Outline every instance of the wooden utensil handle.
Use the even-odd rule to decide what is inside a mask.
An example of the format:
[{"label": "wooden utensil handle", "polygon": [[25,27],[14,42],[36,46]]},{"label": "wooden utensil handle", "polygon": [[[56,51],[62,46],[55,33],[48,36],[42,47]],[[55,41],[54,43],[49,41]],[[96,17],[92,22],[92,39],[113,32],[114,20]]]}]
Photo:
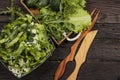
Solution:
[{"label": "wooden utensil handle", "polygon": [[62,61],[61,62],[59,65],[57,70],[55,74],[54,80],[58,80],[63,74],[65,70],[66,66],[67,63],[69,59],[68,58],[70,57],[67,57]]},{"label": "wooden utensil handle", "polygon": [[68,80],[76,80],[79,69],[84,62],[85,62],[86,56],[91,44],[92,44],[93,41],[97,32],[99,31],[96,30],[94,31],[92,31],[87,34],[80,47],[75,57],[76,65],[75,69],[74,70],[71,75],[66,79]]}]

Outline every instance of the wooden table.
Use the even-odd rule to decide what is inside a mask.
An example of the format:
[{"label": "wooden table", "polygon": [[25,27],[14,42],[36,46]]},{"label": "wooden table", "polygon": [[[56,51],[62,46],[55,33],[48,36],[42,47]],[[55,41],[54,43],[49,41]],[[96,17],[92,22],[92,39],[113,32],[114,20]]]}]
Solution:
[{"label": "wooden table", "polygon": [[[101,10],[101,13],[99,18],[96,24],[95,25],[94,29],[98,29],[99,31],[91,47],[87,56],[87,61],[84,63],[79,72],[77,80],[120,80],[120,0],[86,0],[88,1],[87,5],[87,9],[88,11],[92,11],[93,8],[97,8]],[[61,45],[57,47],[53,54],[48,60],[35,70],[31,73],[25,77],[24,77],[19,80],[53,80],[55,71],[56,71],[57,67],[62,59],[69,54],[71,45],[75,42],[70,42],[64,41]],[[0,62],[0,80],[18,80],[17,78],[13,76],[10,72],[6,70],[2,64]],[[65,73],[61,80],[65,80],[70,73],[71,73],[73,68],[74,68],[75,63],[74,62],[70,62],[67,66],[66,72]],[[0,10],[4,10],[9,4],[9,0],[0,0]],[[8,22],[8,16],[4,16],[0,15],[0,27]],[[24,12],[25,10],[21,4],[20,5],[19,0],[16,0],[15,4],[20,6],[23,8]]]}]

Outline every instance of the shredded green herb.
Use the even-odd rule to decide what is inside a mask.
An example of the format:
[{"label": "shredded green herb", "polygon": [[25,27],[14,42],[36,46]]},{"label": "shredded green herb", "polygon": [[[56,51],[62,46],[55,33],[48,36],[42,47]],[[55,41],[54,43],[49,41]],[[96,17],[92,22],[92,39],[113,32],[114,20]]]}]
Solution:
[{"label": "shredded green herb", "polygon": [[0,56],[3,62],[5,62],[8,66],[9,70],[13,72],[17,77],[20,77],[28,73],[32,70],[37,66],[43,62],[47,57],[47,56],[51,55],[52,52],[54,48],[53,45],[49,39],[48,35],[47,35],[45,30],[44,25],[33,22],[33,20],[32,16],[31,16],[27,14],[27,15],[22,16],[17,18],[14,22],[8,23],[0,33]]}]

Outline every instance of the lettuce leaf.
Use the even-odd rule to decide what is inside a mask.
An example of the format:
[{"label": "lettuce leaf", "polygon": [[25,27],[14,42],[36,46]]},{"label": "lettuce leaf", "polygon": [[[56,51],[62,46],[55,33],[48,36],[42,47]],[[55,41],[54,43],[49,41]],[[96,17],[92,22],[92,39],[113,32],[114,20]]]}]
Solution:
[{"label": "lettuce leaf", "polygon": [[91,17],[87,11],[82,8],[78,8],[76,13],[69,16],[68,18],[70,19],[67,21],[75,26],[74,29],[75,30],[70,30],[76,33],[80,32],[87,29],[90,25],[91,23]]},{"label": "lettuce leaf", "polygon": [[[51,8],[51,6],[47,6],[40,9],[40,19],[41,23],[43,23],[46,27],[46,29],[49,35],[55,38],[58,42],[62,40],[61,39],[63,38],[63,32],[69,33],[70,32],[78,33],[83,31],[84,30],[88,29],[89,25],[90,27],[91,21],[91,17],[89,13],[84,8],[86,5],[86,0],[61,0],[60,5],[59,11],[56,11]],[[58,1],[56,0],[50,0],[53,1]],[[54,5],[54,7],[58,7],[56,6]],[[51,3],[50,5],[52,5]]]}]

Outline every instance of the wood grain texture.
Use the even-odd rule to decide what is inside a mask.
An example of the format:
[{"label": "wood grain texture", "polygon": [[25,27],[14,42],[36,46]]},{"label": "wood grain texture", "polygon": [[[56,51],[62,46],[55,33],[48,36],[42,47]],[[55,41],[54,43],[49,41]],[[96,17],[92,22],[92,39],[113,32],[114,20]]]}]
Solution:
[{"label": "wood grain texture", "polygon": [[82,42],[78,51],[76,54],[75,59],[76,64],[74,69],[70,76],[65,80],[76,80],[79,70],[82,65],[86,60],[86,57],[89,49],[98,31],[96,30],[92,31],[90,31],[86,36]]},{"label": "wood grain texture", "polygon": [[98,0],[100,1],[96,0],[97,1],[93,0],[86,0],[88,1],[87,5],[87,9],[91,11],[92,9],[96,7],[97,8],[101,10],[101,15],[98,20],[98,23],[120,23],[120,0],[113,0],[115,1],[111,0]]},{"label": "wood grain texture", "polygon": [[[119,28],[120,24],[96,24],[94,28],[94,29],[98,29],[99,31],[96,37],[94,42],[93,43],[91,48],[89,52],[91,54],[87,54],[91,57],[88,58],[99,58],[97,59],[101,58],[104,59],[108,59],[108,56],[110,60],[111,59],[116,60],[116,59],[120,60],[119,56],[120,56],[119,52],[120,54],[120,26]],[[54,61],[57,60],[61,60],[66,56],[67,56],[70,50],[70,46],[75,42],[64,42],[63,44],[59,46],[60,47],[56,49],[54,53],[53,57],[52,57],[49,59]],[[105,57],[102,57],[103,56]]]},{"label": "wood grain texture", "polygon": [[[95,24],[97,19],[98,19],[98,16],[99,16],[99,11],[96,13],[96,16],[94,18],[91,25],[90,26],[87,30],[81,33],[80,37],[75,41],[75,43],[71,46],[71,50],[70,50],[71,52],[69,53],[69,55],[67,56],[61,61],[60,65],[58,66],[58,69],[56,70],[56,72],[55,72],[55,77],[54,80],[58,80],[62,76],[65,70],[66,67],[66,64],[71,61],[73,61],[75,54],[78,47],[83,38],[86,36],[92,29],[94,27]],[[91,17],[96,12],[96,9],[95,9],[91,12]],[[92,36],[97,33],[97,31],[93,31],[93,35],[92,35],[92,33],[91,33],[91,36]],[[96,33],[95,33],[96,32]],[[88,45],[89,46],[89,45]],[[86,50],[87,51],[87,50]]]},{"label": "wood grain texture", "polygon": [[[91,47],[87,56],[87,60],[81,68],[81,69],[79,72],[77,80],[120,80],[120,5],[120,0],[87,0],[88,2],[87,6],[87,10],[92,11],[95,7],[99,9],[101,9],[101,14],[98,20],[96,25],[95,25],[94,29],[98,29],[99,31]],[[15,77],[8,71],[4,67],[0,62],[0,80],[53,80],[55,71],[56,70],[58,65],[63,58],[69,54],[70,48],[74,42],[70,42],[64,41],[61,45],[57,47],[53,54],[46,62],[31,73],[27,75],[27,76],[20,79],[18,79]],[[70,65],[68,64],[65,75],[59,80],[66,80],[66,79],[70,74],[72,72],[72,68],[74,68],[74,64],[75,64],[74,62],[69,64],[72,66],[68,66]],[[8,16],[6,16],[0,15],[0,28],[1,30],[3,24],[4,26],[8,21]],[[0,0],[0,10],[4,10],[7,8],[5,7],[9,5],[9,0]],[[21,7],[23,11],[27,12],[23,6],[19,3],[19,0],[15,0],[15,3],[16,5]]]},{"label": "wood grain texture", "polygon": [[120,67],[120,63],[114,62],[101,62],[93,61],[95,62],[91,61],[87,61],[82,67],[80,71],[79,70],[79,75],[77,79],[78,80],[119,80],[120,76],[120,71],[118,71]]}]

